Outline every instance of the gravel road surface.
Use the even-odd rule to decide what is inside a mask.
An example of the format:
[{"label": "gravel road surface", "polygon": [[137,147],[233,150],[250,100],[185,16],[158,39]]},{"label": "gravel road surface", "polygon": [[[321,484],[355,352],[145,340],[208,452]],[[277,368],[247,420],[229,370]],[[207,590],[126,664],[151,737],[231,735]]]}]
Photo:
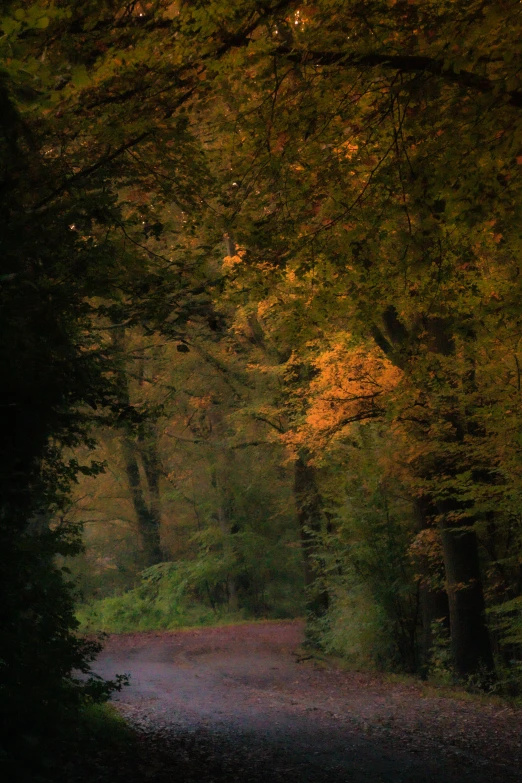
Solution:
[{"label": "gravel road surface", "polygon": [[300,647],[303,629],[299,622],[256,624],[165,633],[128,634],[110,637],[94,669],[107,678],[128,671],[132,683],[113,699],[118,708],[138,731],[141,747],[131,774],[121,774],[128,783],[150,780],[160,783],[219,783],[241,781],[252,783],[453,783],[522,783],[522,710],[424,694],[422,685],[391,683],[380,676],[340,671],[331,665],[306,658]]}]

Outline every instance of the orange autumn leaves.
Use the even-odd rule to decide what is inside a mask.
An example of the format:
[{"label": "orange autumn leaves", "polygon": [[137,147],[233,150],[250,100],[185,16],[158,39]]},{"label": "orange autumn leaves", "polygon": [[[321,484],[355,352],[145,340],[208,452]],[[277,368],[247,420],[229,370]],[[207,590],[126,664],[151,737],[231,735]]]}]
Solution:
[{"label": "orange autumn leaves", "polygon": [[379,418],[385,413],[388,399],[400,382],[402,374],[373,344],[353,345],[349,334],[341,334],[328,349],[320,353],[312,362],[314,377],[307,390],[308,404],[300,424],[286,436],[287,442],[295,448],[305,446],[317,455],[329,449],[334,443],[347,436],[353,423]]}]

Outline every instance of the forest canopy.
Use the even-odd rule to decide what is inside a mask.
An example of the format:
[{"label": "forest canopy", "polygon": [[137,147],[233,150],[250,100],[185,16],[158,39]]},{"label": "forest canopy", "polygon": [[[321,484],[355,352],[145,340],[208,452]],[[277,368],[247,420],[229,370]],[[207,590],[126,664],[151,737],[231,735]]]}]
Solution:
[{"label": "forest canopy", "polygon": [[[72,583],[64,565],[80,573],[86,598],[134,588],[143,604],[155,602],[159,620],[175,624],[180,596],[207,609],[285,616],[307,612],[309,643],[380,666],[427,674],[441,668],[473,684],[520,688],[522,630],[521,283],[521,7],[515,0],[456,2],[403,0],[287,2],[246,0],[25,2],[13,0],[0,13],[1,313],[2,328],[0,409],[4,435],[1,466],[2,691],[7,727],[35,719],[31,705],[77,704],[86,689],[70,672],[86,669],[95,649],[77,634]],[[84,522],[87,548],[71,565],[69,557],[80,552]]]}]

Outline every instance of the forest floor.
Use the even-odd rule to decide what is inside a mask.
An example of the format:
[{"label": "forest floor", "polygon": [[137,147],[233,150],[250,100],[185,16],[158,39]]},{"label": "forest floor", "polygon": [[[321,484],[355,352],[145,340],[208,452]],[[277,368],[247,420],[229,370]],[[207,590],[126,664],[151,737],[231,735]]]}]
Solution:
[{"label": "forest floor", "polygon": [[118,764],[93,756],[90,777],[71,776],[70,780],[176,783],[280,783],[432,783],[522,783],[522,711],[503,705],[440,695],[412,681],[397,683],[378,675],[341,671],[332,664],[307,658],[301,647],[303,628],[300,622],[265,623],[170,632],[128,634],[110,637],[96,664],[96,671],[107,677],[128,671],[132,684],[114,697],[114,704],[136,730],[135,750]]}]

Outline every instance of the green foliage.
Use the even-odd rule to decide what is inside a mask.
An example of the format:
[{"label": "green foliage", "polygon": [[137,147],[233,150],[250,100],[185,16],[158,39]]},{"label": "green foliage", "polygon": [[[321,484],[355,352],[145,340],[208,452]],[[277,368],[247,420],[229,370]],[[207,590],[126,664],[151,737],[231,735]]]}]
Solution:
[{"label": "green foliage", "polygon": [[[451,546],[443,547],[446,585],[453,593],[451,634],[456,637],[468,620],[459,607],[463,584],[476,593],[472,623],[484,632],[476,661],[460,661],[461,670],[489,665],[482,582],[501,659],[518,661],[522,484],[520,386],[521,93],[517,49],[520,36],[520,3],[376,2],[256,2],[249,0],[181,3],[159,0],[145,5],[112,2],[17,2],[5,2],[0,18],[0,238],[1,420],[6,446],[0,459],[0,586],[3,593],[0,683],[6,728],[46,722],[46,712],[83,699],[70,669],[85,667],[95,650],[76,638],[70,588],[55,561],[78,550],[74,532],[60,522],[70,484],[96,469],[64,458],[64,450],[93,445],[89,430],[93,420],[131,432],[137,441],[146,414],[163,423],[163,400],[123,402],[113,380],[120,369],[104,328],[120,324],[149,336],[156,329],[177,340],[180,352],[205,351],[214,369],[195,391],[188,374],[162,386],[177,400],[169,437],[204,442],[199,454],[167,456],[172,495],[195,482],[199,491],[177,503],[185,529],[177,559],[188,569],[185,593],[207,591],[209,605],[257,614],[293,606],[298,573],[295,520],[266,495],[244,490],[254,459],[239,467],[233,457],[243,436],[278,439],[292,454],[272,450],[265,480],[288,501],[290,480],[275,481],[276,465],[304,450],[320,463],[332,435],[341,449],[325,470],[324,502],[315,563],[326,567],[333,598],[330,632],[345,611],[356,629],[362,620],[353,603],[373,601],[374,660],[414,668],[416,657],[416,589],[419,582],[407,553],[416,536],[411,508],[419,498],[428,498],[425,530],[439,527],[446,544],[466,546],[472,569],[455,579]],[[400,453],[400,471],[372,445],[375,468],[361,454],[352,423],[381,417],[385,441]],[[133,597],[160,622],[177,622],[167,589],[177,596],[178,575],[168,589],[144,584]],[[350,334],[337,358],[350,370],[335,393],[313,381],[322,372],[320,356],[332,353],[331,334]],[[317,416],[317,398],[336,418]],[[265,386],[250,383],[258,371],[270,379]],[[206,477],[195,462],[211,465]]]},{"label": "green foliage", "polygon": [[428,672],[428,676],[438,684],[445,685],[452,684],[455,680],[450,638],[449,631],[444,625],[443,621],[434,621],[432,625],[430,657]]},{"label": "green foliage", "polygon": [[350,667],[359,670],[377,669],[389,670],[396,659],[396,647],[389,621],[384,608],[377,602],[364,584],[360,584],[351,588],[344,586],[331,589],[330,594],[331,602],[327,616],[319,626],[322,648],[328,653],[342,657]]},{"label": "green foliage", "polygon": [[[250,356],[238,338],[217,338],[199,325],[186,332],[191,351],[180,354],[174,345],[155,345],[152,338],[129,333],[129,343],[138,359],[128,360],[131,400],[137,410],[158,410],[157,400],[164,399],[154,427],[160,472],[161,534],[164,557],[189,578],[189,589],[197,591],[193,599],[219,614],[225,611],[255,616],[286,617],[302,613],[302,566],[292,488],[292,470],[281,463],[285,456],[280,444],[269,439],[265,425],[257,422],[244,408],[245,402],[255,410],[257,401],[266,397],[267,380],[260,373],[244,369]],[[136,510],[131,500],[121,433],[104,432],[101,439],[108,468],[104,476],[96,483],[87,477],[77,488],[78,504],[72,503],[69,518],[85,522],[85,551],[81,560],[69,565],[82,580],[87,602],[96,597],[109,597],[133,586],[142,559]],[[162,612],[161,624],[179,623],[170,606]],[[144,481],[143,498],[150,498]],[[133,381],[134,375],[144,380],[140,384]],[[112,599],[102,606],[112,606]]]},{"label": "green foliage", "polygon": [[491,607],[488,612],[492,631],[498,639],[497,669],[498,677],[497,690],[512,696],[519,696],[522,690],[522,596],[518,596]]},{"label": "green foliage", "polygon": [[492,615],[495,629],[501,634],[502,642],[507,645],[522,646],[522,595],[491,608],[490,613]]},{"label": "green foliage", "polygon": [[[351,456],[344,475],[339,472],[339,452],[324,461],[324,492],[330,495],[329,530],[323,539],[328,589],[332,599],[325,623],[325,644],[332,649],[345,649],[348,656],[360,660],[364,657],[378,667],[414,672],[418,667],[419,598],[417,583],[409,552],[409,547],[415,524],[410,504],[404,501],[398,481],[391,483],[383,473],[391,444],[387,442],[381,425],[366,424],[359,427],[356,441],[357,449]],[[364,653],[360,650],[365,638],[368,645]]]},{"label": "green foliage", "polygon": [[131,734],[129,725],[115,707],[109,704],[90,703],[83,708],[78,725],[75,729],[76,739],[80,747],[90,743],[95,747],[101,745],[118,745],[129,741]]},{"label": "green foliage", "polygon": [[113,759],[134,751],[136,738],[129,725],[115,708],[108,704],[96,702],[86,702],[73,718],[59,725],[53,724],[53,732],[42,741],[40,737],[34,735],[26,737],[26,746],[23,753],[14,758],[3,758],[2,771],[12,779],[34,783],[54,783],[59,780],[71,780],[84,772],[86,779],[93,779],[99,775],[100,761],[106,757]]},{"label": "green foliage", "polygon": [[[230,573],[230,565],[216,558],[182,563],[162,563],[145,570],[137,587],[120,595],[86,603],[78,607],[77,616],[82,631],[118,633],[164,629],[168,630],[191,626],[218,624],[224,622],[232,622],[259,616],[258,612],[253,613],[248,601],[240,601],[238,608],[231,609],[228,603],[226,593],[227,578]],[[301,606],[296,588],[288,595],[282,594],[275,579],[267,588],[268,594],[263,616],[277,619],[296,615],[297,611]]]},{"label": "green foliage", "polygon": [[[96,298],[105,288],[108,277],[117,276],[114,244],[101,240],[100,227],[115,218],[114,198],[102,178],[81,190],[69,189],[62,199],[35,209],[62,176],[60,164],[52,151],[56,132],[44,115],[24,116],[31,94],[32,36],[47,28],[36,3],[17,16],[26,41],[19,40],[13,27],[0,45],[9,54],[0,81],[0,239],[2,246],[0,285],[1,374],[0,413],[4,443],[0,459],[0,590],[2,597],[0,636],[0,726],[7,752],[37,756],[44,738],[74,720],[86,701],[105,699],[119,683],[103,683],[89,676],[89,665],[100,646],[78,637],[74,614],[75,594],[56,558],[78,553],[82,545],[77,527],[68,525],[63,518],[68,492],[79,476],[99,474],[102,465],[69,458],[63,451],[84,444],[92,447],[89,410],[114,403],[106,353],[91,330]],[[28,60],[25,72],[17,55]]]},{"label": "green foliage", "polygon": [[[168,578],[162,580],[162,586],[151,591],[149,580],[145,577],[142,585],[121,595],[98,600],[78,606],[77,615],[81,630],[87,633],[93,632],[122,633],[138,631],[169,630],[191,626],[209,625],[219,621],[228,615],[226,610],[220,613],[184,594],[179,584],[172,585],[173,580]],[[230,619],[241,619],[241,614],[229,615]]]}]

